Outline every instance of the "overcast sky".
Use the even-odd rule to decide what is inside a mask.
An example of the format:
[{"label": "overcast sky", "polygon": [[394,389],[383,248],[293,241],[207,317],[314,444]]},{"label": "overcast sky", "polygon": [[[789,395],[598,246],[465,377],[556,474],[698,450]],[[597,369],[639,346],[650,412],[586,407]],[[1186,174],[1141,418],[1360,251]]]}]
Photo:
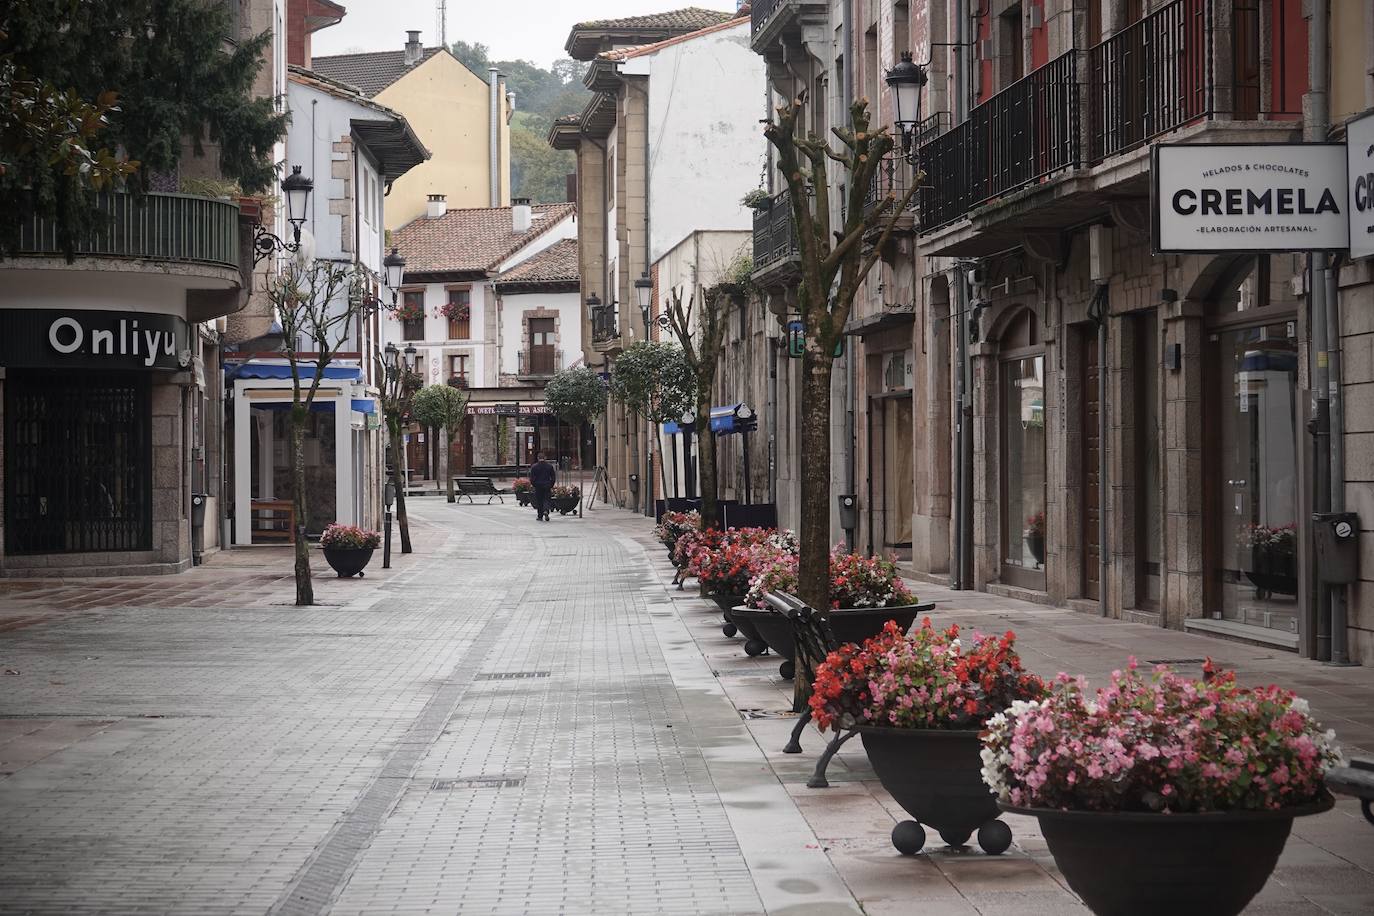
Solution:
[{"label": "overcast sky", "polygon": [[[551,62],[566,55],[564,47],[570,28],[575,22],[646,14],[694,6],[727,10],[736,9],[735,0],[493,0],[447,0],[447,36],[450,43],[457,40],[487,44],[493,60],[525,59],[547,68]],[[425,47],[439,44],[437,0],[339,0],[349,11],[341,23],[313,34],[312,54],[320,56],[350,52],[402,49],[409,29],[420,29]]]}]

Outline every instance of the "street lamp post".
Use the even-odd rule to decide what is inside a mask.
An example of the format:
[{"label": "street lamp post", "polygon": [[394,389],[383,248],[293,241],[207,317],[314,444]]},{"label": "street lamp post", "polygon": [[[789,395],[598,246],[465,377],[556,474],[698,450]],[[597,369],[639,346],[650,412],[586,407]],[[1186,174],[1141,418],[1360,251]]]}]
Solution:
[{"label": "street lamp post", "polygon": [[[647,422],[648,432],[645,451],[646,471],[644,489],[644,515],[648,517],[654,514],[652,495],[653,489],[653,458],[657,440],[657,425],[652,419]],[[649,315],[651,306],[653,284],[646,271],[642,272],[640,278],[636,279],[633,284],[637,304],[641,312],[644,330],[644,340],[648,342],[651,336]]]},{"label": "street lamp post", "polygon": [[903,51],[899,62],[885,74],[885,81],[893,93],[895,106],[894,123],[901,133],[904,156],[910,161],[914,159],[913,144],[914,130],[920,122],[921,90],[927,83],[928,76],[923,66],[915,64],[909,51]]},{"label": "street lamp post", "polygon": [[682,413],[681,422],[684,438],[684,493],[686,498],[692,498],[695,489],[694,482],[695,477],[692,452],[693,444],[692,436],[695,427],[696,415],[694,411],[689,408]]},{"label": "street lamp post", "polygon": [[293,240],[289,243],[262,227],[260,223],[254,228],[254,266],[276,251],[294,254],[300,252],[302,227],[305,221],[309,198],[313,188],[313,181],[302,174],[302,166],[294,166],[291,173],[281,182],[280,187],[286,200],[287,218],[292,228]]},{"label": "street lamp post", "polygon": [[396,487],[393,480],[386,480],[384,487],[384,546],[383,569],[390,568],[392,530],[392,509],[395,498]]}]

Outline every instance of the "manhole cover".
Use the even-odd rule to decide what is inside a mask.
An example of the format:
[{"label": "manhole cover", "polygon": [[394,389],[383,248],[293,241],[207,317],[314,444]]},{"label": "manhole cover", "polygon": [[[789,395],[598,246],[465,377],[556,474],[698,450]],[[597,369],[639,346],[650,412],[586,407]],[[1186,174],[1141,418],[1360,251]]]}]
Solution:
[{"label": "manhole cover", "polygon": [[467,789],[499,788],[508,787],[522,787],[525,783],[525,777],[494,776],[476,776],[450,779],[435,779],[431,786],[431,790],[444,791]]},{"label": "manhole cover", "polygon": [[796,717],[798,714],[790,710],[773,710],[753,708],[738,709],[741,718],[746,720],[755,719],[780,719]]},{"label": "manhole cover", "polygon": [[477,680],[490,681],[521,679],[546,678],[550,676],[550,671],[526,671],[522,672],[497,672],[479,673],[475,676]]}]

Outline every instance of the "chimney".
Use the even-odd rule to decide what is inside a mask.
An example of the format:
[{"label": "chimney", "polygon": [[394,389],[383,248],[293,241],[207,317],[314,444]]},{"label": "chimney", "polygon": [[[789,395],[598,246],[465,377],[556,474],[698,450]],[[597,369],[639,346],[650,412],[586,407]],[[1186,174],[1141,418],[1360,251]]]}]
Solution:
[{"label": "chimney", "polygon": [[447,210],[446,203],[446,195],[442,194],[431,194],[427,196],[428,203],[427,212],[427,217],[432,219],[444,216]]},{"label": "chimney", "polygon": [[494,66],[489,68],[489,85],[490,89],[489,110],[489,206],[494,208],[501,205],[500,158],[500,70]]},{"label": "chimney", "polygon": [[577,173],[568,173],[565,178],[566,184],[566,201],[572,203],[577,203]]},{"label": "chimney", "polygon": [[530,202],[529,198],[513,198],[512,203],[512,229],[514,233],[519,234],[525,233],[531,228],[532,218]]},{"label": "chimney", "polygon": [[407,67],[412,66],[420,61],[422,54],[422,46],[420,40],[421,31],[417,30],[407,30],[408,39],[403,50],[405,51],[404,62]]}]

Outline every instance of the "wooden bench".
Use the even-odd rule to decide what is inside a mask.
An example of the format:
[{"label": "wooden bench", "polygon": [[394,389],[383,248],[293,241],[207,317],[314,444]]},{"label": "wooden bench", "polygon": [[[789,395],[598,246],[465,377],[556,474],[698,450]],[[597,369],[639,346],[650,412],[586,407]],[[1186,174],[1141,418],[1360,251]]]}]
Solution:
[{"label": "wooden bench", "polygon": [[512,478],[526,475],[529,470],[529,466],[513,465],[496,465],[494,466],[472,466],[469,471],[473,478],[485,477],[490,478]]},{"label": "wooden bench", "polygon": [[503,496],[507,491],[497,489],[490,478],[484,477],[454,477],[453,481],[458,493],[456,497],[460,500],[464,497],[468,498],[470,504],[474,504],[474,496],[486,496],[488,506],[493,498],[504,504]]},{"label": "wooden bench", "polygon": [[294,543],[295,529],[294,503],[290,500],[250,500],[250,542],[269,542]]}]

